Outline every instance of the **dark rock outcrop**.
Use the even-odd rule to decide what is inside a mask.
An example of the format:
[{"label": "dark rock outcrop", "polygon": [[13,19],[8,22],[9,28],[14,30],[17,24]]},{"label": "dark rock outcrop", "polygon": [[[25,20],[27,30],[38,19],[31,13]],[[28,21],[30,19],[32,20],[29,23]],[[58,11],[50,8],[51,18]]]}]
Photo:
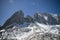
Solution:
[{"label": "dark rock outcrop", "polygon": [[27,15],[25,18],[25,22],[31,23],[29,22],[34,22],[33,18],[31,16]]},{"label": "dark rock outcrop", "polygon": [[[40,23],[51,25],[59,25],[60,23],[60,15],[56,14],[52,14],[44,13],[38,14],[40,13],[36,13],[34,16],[34,20],[39,22]],[[45,18],[46,17],[48,18]],[[47,20],[46,21],[46,19],[47,19]]]},{"label": "dark rock outcrop", "polygon": [[22,10],[16,12],[4,23],[3,28],[7,26],[15,23],[19,24],[23,24],[24,20],[24,12],[23,14]]},{"label": "dark rock outcrop", "polygon": [[2,27],[0,24],[0,29],[1,31]]},{"label": "dark rock outcrop", "polygon": [[43,16],[38,13],[37,12],[34,16],[34,20],[39,22],[40,23],[46,24],[46,21],[43,17]]},{"label": "dark rock outcrop", "polygon": [[33,17],[32,17],[29,15],[28,14],[25,18],[24,15],[24,14],[22,10],[15,12],[4,24],[2,28],[3,28],[10,25],[15,23],[20,25],[21,24],[25,23],[23,22],[29,23],[34,22],[38,21],[37,22],[50,25],[54,25],[58,24],[59,26],[60,22],[60,15],[56,14],[43,13],[35,13]]}]

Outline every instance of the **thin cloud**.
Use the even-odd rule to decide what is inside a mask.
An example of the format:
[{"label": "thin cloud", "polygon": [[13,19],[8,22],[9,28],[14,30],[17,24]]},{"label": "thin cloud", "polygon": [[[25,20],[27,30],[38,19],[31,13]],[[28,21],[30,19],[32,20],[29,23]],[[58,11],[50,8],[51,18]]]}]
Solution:
[{"label": "thin cloud", "polygon": [[35,2],[33,2],[32,5],[35,5]]},{"label": "thin cloud", "polygon": [[13,3],[13,0],[9,0],[10,3]]}]

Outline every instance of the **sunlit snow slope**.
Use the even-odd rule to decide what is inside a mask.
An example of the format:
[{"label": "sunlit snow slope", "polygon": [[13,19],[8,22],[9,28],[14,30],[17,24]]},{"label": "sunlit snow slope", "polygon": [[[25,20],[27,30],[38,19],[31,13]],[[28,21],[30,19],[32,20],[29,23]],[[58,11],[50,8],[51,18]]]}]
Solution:
[{"label": "sunlit snow slope", "polygon": [[[21,40],[38,40],[42,39],[42,35],[46,34],[47,33],[56,34],[54,35],[59,35],[59,29],[57,28],[60,28],[60,25],[49,25],[41,24],[37,22],[33,23],[32,23],[27,27],[20,27],[20,24],[19,27],[15,25],[15,26],[12,27],[14,28],[10,28],[6,30],[4,30],[4,29],[0,31],[1,33],[2,31],[2,35],[0,39],[11,39],[9,40],[13,39],[16,40],[14,39]],[[35,37],[35,38],[34,39],[34,37]]]}]

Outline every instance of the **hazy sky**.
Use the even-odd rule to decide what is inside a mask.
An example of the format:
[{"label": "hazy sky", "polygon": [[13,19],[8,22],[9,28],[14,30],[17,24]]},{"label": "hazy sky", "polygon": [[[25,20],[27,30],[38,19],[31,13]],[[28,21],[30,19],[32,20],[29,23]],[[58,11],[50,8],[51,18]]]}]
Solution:
[{"label": "hazy sky", "polygon": [[55,13],[60,13],[60,0],[0,0],[0,25],[2,25],[13,13],[19,10],[23,10],[24,14],[27,15],[32,15],[37,11],[42,12]]}]

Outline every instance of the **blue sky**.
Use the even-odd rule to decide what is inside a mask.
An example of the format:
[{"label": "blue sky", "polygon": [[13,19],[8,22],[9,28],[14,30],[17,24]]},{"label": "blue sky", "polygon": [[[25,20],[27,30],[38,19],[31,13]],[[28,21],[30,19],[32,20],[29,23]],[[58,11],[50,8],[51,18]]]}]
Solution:
[{"label": "blue sky", "polygon": [[59,15],[60,11],[60,0],[0,0],[0,25],[3,25],[6,20],[12,15],[13,15],[13,13],[19,10],[23,10],[25,16],[28,15],[32,15],[30,16],[35,15],[33,14],[37,11],[42,12],[54,13],[58,13]]}]

